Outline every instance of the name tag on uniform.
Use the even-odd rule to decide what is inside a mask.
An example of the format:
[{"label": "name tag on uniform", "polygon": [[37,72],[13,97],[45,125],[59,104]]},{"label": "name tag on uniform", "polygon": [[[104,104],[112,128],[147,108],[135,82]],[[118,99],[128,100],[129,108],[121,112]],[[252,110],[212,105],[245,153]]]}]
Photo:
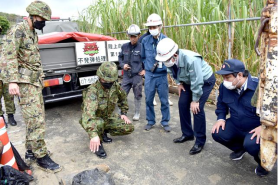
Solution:
[{"label": "name tag on uniform", "polygon": [[160,60],[158,63],[158,68],[162,68],[162,62]]}]

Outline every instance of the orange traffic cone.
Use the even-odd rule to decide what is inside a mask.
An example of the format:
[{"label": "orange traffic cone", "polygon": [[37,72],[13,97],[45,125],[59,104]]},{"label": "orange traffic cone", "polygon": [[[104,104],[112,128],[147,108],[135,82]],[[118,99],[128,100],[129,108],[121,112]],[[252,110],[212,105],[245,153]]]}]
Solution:
[{"label": "orange traffic cone", "polygon": [[6,128],[4,121],[2,117],[0,117],[0,140],[4,146],[2,154],[1,161],[0,163],[3,165],[7,165],[11,166],[16,169],[18,170],[18,168],[14,155],[8,136]]}]

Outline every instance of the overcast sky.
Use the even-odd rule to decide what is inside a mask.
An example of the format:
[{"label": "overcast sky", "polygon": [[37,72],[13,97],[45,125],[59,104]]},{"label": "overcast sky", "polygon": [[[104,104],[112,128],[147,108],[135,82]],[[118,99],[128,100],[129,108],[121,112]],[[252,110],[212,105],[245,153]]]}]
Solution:
[{"label": "overcast sky", "polygon": [[[77,17],[78,16],[78,12],[80,12],[85,8],[86,8],[91,4],[97,0],[42,0],[45,2],[49,5],[52,11],[52,16],[63,18],[73,17]],[[35,0],[0,0],[0,12],[11,13],[17,14],[18,15],[27,16],[28,14],[26,11],[26,7],[32,2]]]}]

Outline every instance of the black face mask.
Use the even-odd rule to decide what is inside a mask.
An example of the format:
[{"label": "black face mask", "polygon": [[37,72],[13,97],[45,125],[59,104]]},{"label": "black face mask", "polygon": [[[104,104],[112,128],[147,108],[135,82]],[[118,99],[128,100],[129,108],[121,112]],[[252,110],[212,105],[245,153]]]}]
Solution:
[{"label": "black face mask", "polygon": [[33,26],[35,29],[42,30],[45,25],[45,21],[38,21],[36,20],[33,24]]},{"label": "black face mask", "polygon": [[113,86],[114,82],[109,83],[105,83],[100,81],[101,84],[105,89],[109,89]]}]

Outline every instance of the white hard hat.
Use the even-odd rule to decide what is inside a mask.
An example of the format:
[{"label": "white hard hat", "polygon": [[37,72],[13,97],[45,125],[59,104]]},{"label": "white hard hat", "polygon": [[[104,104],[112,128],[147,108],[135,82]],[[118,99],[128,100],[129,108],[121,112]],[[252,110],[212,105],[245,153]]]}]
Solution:
[{"label": "white hard hat", "polygon": [[154,13],[150,15],[147,20],[147,23],[145,23],[145,26],[155,26],[162,25],[162,21],[161,17],[157,14]]},{"label": "white hard hat", "polygon": [[139,26],[138,26],[134,24],[130,25],[127,31],[127,34],[130,35],[139,35],[141,32]]},{"label": "white hard hat", "polygon": [[173,40],[169,38],[164,38],[166,39],[163,39],[158,43],[157,48],[157,54],[155,59],[158,61],[160,61],[164,62],[171,58],[176,52],[178,50],[178,46]]}]

